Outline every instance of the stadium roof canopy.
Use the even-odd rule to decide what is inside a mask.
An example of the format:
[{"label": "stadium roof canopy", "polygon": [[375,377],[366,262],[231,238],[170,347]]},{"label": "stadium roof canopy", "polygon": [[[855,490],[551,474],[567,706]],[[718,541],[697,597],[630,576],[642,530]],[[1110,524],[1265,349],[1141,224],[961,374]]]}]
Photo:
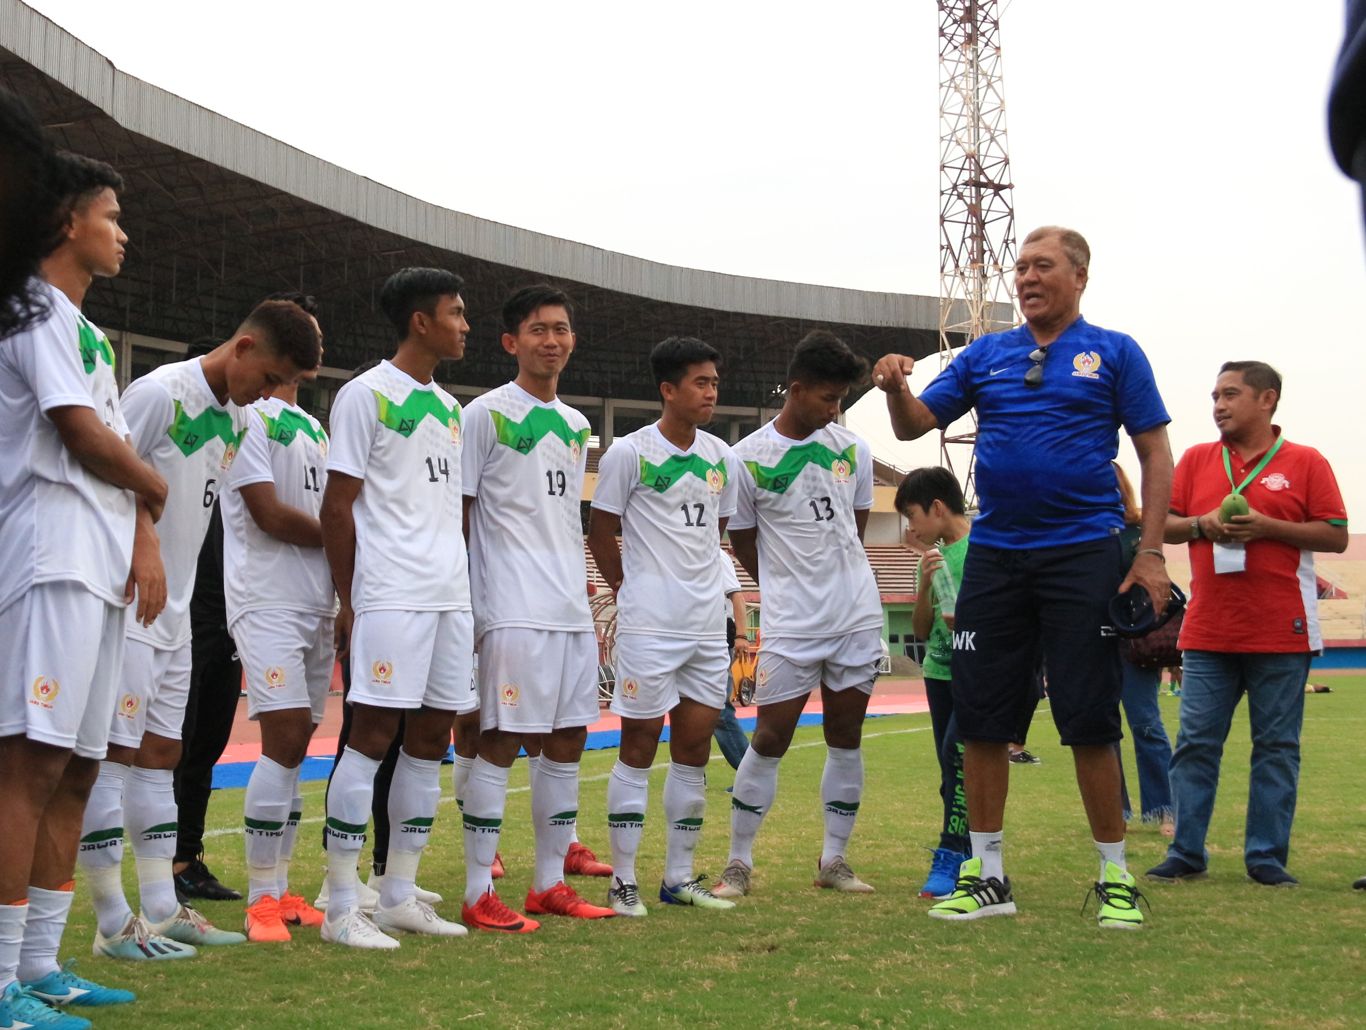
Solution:
[{"label": "stadium roof canopy", "polygon": [[442,371],[441,378],[475,388],[506,382],[512,365],[496,343],[500,302],[513,288],[543,279],[564,287],[575,300],[579,349],[560,383],[563,394],[640,401],[657,399],[645,356],[667,334],[697,335],[721,349],[728,370],[721,397],[726,406],[771,407],[794,343],[810,328],[830,328],[870,360],[892,350],[921,357],[938,349],[938,298],[862,291],[751,278],[667,265],[488,221],[418,200],[307,154],[129,75],[42,15],[16,0],[0,0],[0,83],[28,99],[62,146],[114,164],[128,183],[121,199],[131,243],[123,274],[92,289],[86,309],[106,329],[181,342],[208,335],[224,338],[256,301],[271,292],[295,288],[318,296],[327,343],[327,365],[346,369],[388,352],[392,335],[377,308],[377,290],[389,273],[404,265],[438,265],[462,274],[472,318],[471,346],[463,364]]}]

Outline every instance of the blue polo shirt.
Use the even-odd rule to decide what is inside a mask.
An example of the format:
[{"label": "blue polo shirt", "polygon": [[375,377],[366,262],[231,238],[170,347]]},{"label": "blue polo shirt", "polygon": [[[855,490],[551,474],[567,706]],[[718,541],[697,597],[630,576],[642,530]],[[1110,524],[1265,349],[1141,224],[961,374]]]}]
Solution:
[{"label": "blue polo shirt", "polygon": [[1146,357],[1132,337],[1090,325],[1080,317],[1047,349],[1041,387],[1029,387],[1024,381],[1036,343],[1027,325],[981,337],[962,351],[919,395],[942,429],[975,407],[979,424],[976,448],[976,487],[981,513],[972,526],[972,544],[1011,550],[1061,546],[1102,538],[1123,528],[1122,508],[1111,460],[1117,455],[1119,426],[1132,436],[1170,422]]}]

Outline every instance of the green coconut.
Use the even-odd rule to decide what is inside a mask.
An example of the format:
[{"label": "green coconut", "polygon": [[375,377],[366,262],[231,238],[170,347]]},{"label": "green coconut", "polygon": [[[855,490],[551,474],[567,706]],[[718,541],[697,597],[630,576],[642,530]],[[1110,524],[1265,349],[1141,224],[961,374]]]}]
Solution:
[{"label": "green coconut", "polygon": [[1247,500],[1240,494],[1230,493],[1222,501],[1219,510],[1221,523],[1229,523],[1236,516],[1249,514],[1250,509]]}]

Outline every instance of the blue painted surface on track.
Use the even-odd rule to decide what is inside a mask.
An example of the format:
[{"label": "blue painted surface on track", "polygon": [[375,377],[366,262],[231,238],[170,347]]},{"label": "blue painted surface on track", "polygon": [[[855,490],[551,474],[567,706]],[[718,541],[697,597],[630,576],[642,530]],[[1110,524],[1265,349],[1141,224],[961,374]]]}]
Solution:
[{"label": "blue painted surface on track", "polygon": [[[245,788],[254,766],[255,762],[236,762],[218,764],[213,771],[213,785],[214,789],[227,788]],[[334,758],[327,756],[309,756],[302,764],[300,782],[324,780],[330,775]],[[616,749],[620,743],[620,732],[616,730],[591,732],[587,736],[586,750]],[[798,726],[818,725],[823,721],[820,713],[807,713],[799,718]],[[739,724],[748,733],[752,733],[757,719],[753,717],[738,719]],[[661,736],[662,741],[669,740],[669,729],[666,725]]]},{"label": "blue painted surface on track", "polygon": [[1329,647],[1320,655],[1313,657],[1311,663],[1311,669],[1359,669],[1366,668],[1366,647],[1347,646],[1345,647]]}]

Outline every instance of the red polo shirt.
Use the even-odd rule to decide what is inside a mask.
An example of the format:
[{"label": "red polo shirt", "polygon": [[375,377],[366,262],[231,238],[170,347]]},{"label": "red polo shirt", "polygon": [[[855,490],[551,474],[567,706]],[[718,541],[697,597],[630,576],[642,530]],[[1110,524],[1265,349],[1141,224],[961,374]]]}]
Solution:
[{"label": "red polo shirt", "polygon": [[[1317,591],[1312,552],[1276,540],[1256,540],[1246,544],[1246,568],[1242,573],[1215,574],[1212,543],[1205,539],[1191,541],[1192,594],[1179,639],[1180,648],[1220,652],[1289,653],[1322,650],[1322,641],[1317,614]],[[1333,473],[1326,459],[1315,449],[1286,441],[1270,462],[1242,492],[1252,509],[1273,518],[1293,522],[1323,521],[1346,526],[1346,511]],[[1221,443],[1198,444],[1185,452],[1175,469],[1170,511],[1180,516],[1196,517],[1212,511],[1232,489],[1223,464]],[[1262,459],[1265,451],[1244,462],[1235,451],[1229,452],[1234,483],[1240,483]]]}]

